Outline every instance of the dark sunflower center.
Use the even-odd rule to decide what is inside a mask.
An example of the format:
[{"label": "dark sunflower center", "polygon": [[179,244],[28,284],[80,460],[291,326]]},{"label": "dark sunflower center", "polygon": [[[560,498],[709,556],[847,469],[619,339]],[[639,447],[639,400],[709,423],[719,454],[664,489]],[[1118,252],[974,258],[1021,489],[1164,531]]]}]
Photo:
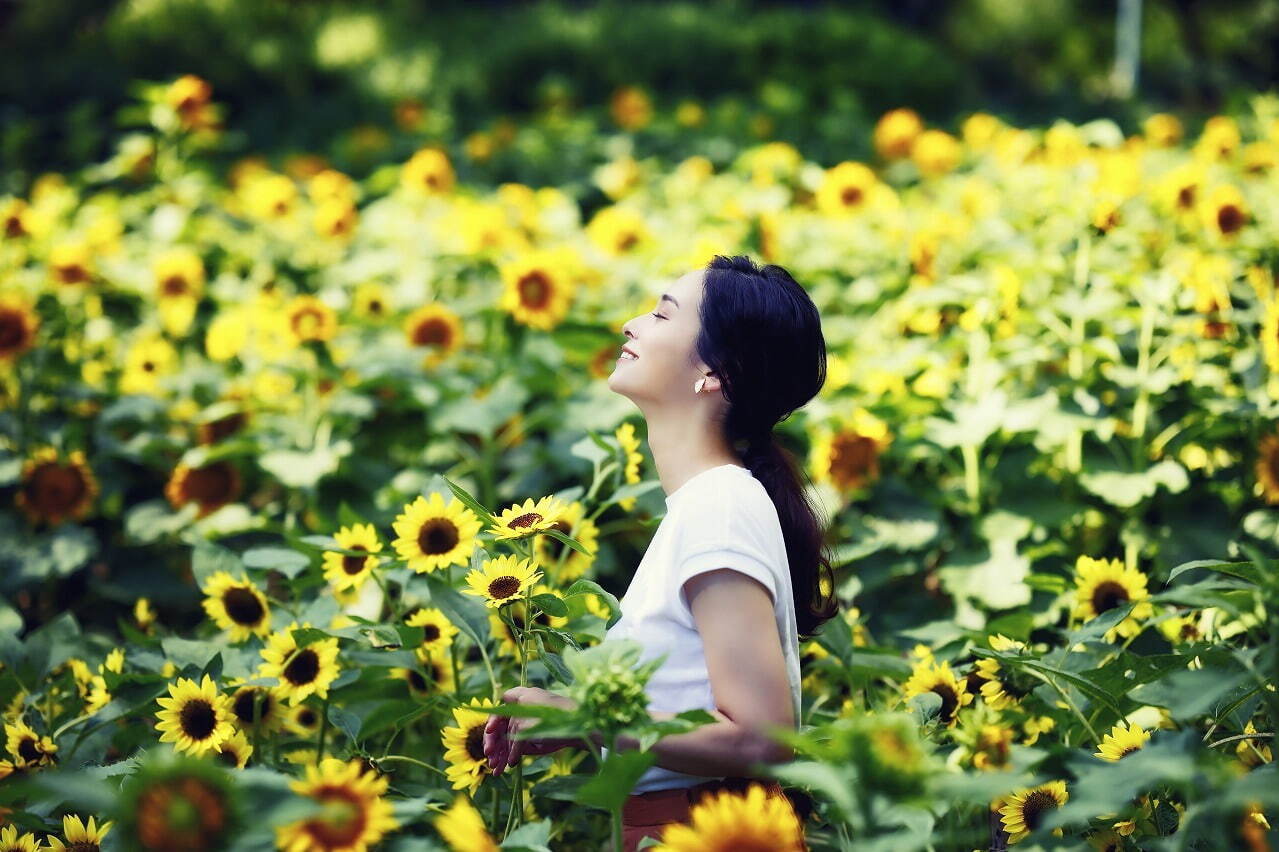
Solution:
[{"label": "dark sunflower center", "polygon": [[844,188],[841,193],[841,200],[844,205],[849,206],[860,203],[863,197],[863,191],[858,187],[850,186]]},{"label": "dark sunflower center", "polygon": [[83,841],[65,845],[66,852],[100,852],[100,847],[98,843],[92,842],[83,842]]},{"label": "dark sunflower center", "polygon": [[1218,226],[1222,233],[1232,233],[1242,228],[1244,221],[1244,216],[1242,211],[1235,205],[1223,205],[1218,211],[1217,218]]},{"label": "dark sunflower center", "polygon": [[319,658],[315,651],[309,648],[304,648],[295,654],[289,663],[284,667],[283,676],[291,683],[296,686],[301,686],[312,683],[316,678],[319,672]]},{"label": "dark sunflower center", "polygon": [[482,762],[486,760],[483,745],[483,725],[477,725],[468,729],[466,737],[465,746],[469,757],[473,760]]},{"label": "dark sunflower center", "polygon": [[1196,189],[1194,185],[1187,185],[1180,188],[1177,194],[1177,204],[1180,209],[1190,209],[1195,205]]},{"label": "dark sunflower center", "polygon": [[229,747],[224,747],[218,752],[218,760],[224,765],[231,767],[237,767],[239,764],[238,756],[234,749]]},{"label": "dark sunflower center", "polygon": [[18,314],[6,311],[0,313],[0,351],[15,349],[25,338],[25,327]]},{"label": "dark sunflower center", "polygon": [[418,537],[419,547],[424,555],[438,555],[447,553],[455,548],[459,540],[458,530],[454,524],[446,519],[435,519],[423,524]]},{"label": "dark sunflower center", "polygon": [[300,725],[307,728],[314,727],[318,721],[316,711],[309,707],[297,712],[296,720]]},{"label": "dark sunflower center", "polygon": [[[366,556],[345,555],[342,562],[342,568],[345,573],[350,576],[354,576],[360,574],[364,569],[367,558]],[[362,545],[355,545],[348,549],[354,550],[367,551],[366,547]]]},{"label": "dark sunflower center", "polygon": [[514,577],[508,576],[502,576],[492,581],[488,587],[488,591],[491,598],[495,600],[502,600],[513,596],[518,592],[520,585],[520,581]]},{"label": "dark sunflower center", "polygon": [[32,503],[46,514],[57,513],[65,513],[79,501],[86,492],[86,484],[78,469],[73,466],[47,462],[36,469],[27,488]]},{"label": "dark sunflower center", "polygon": [[28,737],[21,740],[18,747],[18,752],[22,759],[27,762],[32,762],[40,760],[43,756],[43,753],[35,739]]},{"label": "dark sunflower center", "polygon": [[830,464],[832,476],[837,481],[844,484],[855,483],[875,469],[876,459],[876,444],[872,438],[854,434],[839,436],[832,444],[832,456]]},{"label": "dark sunflower center", "polygon": [[368,818],[364,805],[356,793],[344,787],[324,787],[314,794],[322,804],[323,810],[319,816],[307,822],[308,831],[321,843],[320,848],[335,849],[352,847],[364,832]]},{"label": "dark sunflower center", "polygon": [[187,476],[184,485],[187,498],[206,504],[229,502],[233,497],[235,478],[233,470],[229,462],[221,461],[190,471]]},{"label": "dark sunflower center", "polygon": [[430,319],[419,323],[414,327],[413,343],[420,346],[429,345],[442,345],[448,343],[451,337],[451,330],[447,323],[439,319]]},{"label": "dark sunflower center", "polygon": [[225,839],[221,835],[226,827],[226,803],[221,791],[211,788],[199,779],[188,777],[151,785],[140,794],[137,805],[137,830],[141,848],[151,850],[167,849],[205,850],[219,847]]},{"label": "dark sunflower center", "polygon": [[409,683],[414,690],[420,692],[424,692],[428,690],[430,686],[430,682],[424,674],[416,670],[409,670]]},{"label": "dark sunflower center", "polygon": [[637,244],[639,238],[637,234],[628,230],[620,236],[617,241],[617,248],[623,252],[628,251]]},{"label": "dark sunflower center", "polygon": [[163,292],[167,295],[175,296],[185,294],[188,288],[184,277],[179,275],[173,275],[165,278],[163,282]]},{"label": "dark sunflower center", "polygon": [[207,739],[213,732],[217,723],[216,713],[208,700],[204,699],[192,699],[185,703],[180,712],[180,723],[182,731],[192,740],[199,741]]},{"label": "dark sunflower center", "polygon": [[1122,759],[1128,755],[1140,750],[1138,746],[1131,746],[1123,749],[1118,755],[1118,759]]},{"label": "dark sunflower center", "polygon": [[545,274],[539,271],[534,271],[523,276],[518,283],[518,288],[521,300],[523,304],[533,308],[542,308],[548,303],[551,291],[549,282]]},{"label": "dark sunflower center", "polygon": [[254,724],[270,717],[273,706],[273,699],[269,692],[261,691],[260,706],[258,704],[260,690],[255,689],[249,689],[238,692],[234,697],[232,703],[233,712],[240,721],[246,724]]},{"label": "dark sunflower center", "polygon": [[531,527],[544,518],[541,514],[535,512],[531,512],[519,516],[514,519],[507,525],[514,529],[522,529]]},{"label": "dark sunflower center", "polygon": [[429,643],[438,640],[442,634],[439,626],[435,624],[428,624],[423,626],[423,643]]},{"label": "dark sunflower center", "polygon": [[958,706],[958,697],[953,689],[948,684],[936,684],[931,690],[934,694],[938,695],[941,700],[941,707],[939,711],[939,716],[945,723],[949,724],[953,719]]},{"label": "dark sunflower center", "polygon": [[1091,598],[1092,605],[1095,613],[1100,614],[1128,602],[1130,597],[1127,589],[1119,583],[1112,581],[1105,581],[1098,584],[1093,591]]},{"label": "dark sunflower center", "polygon": [[1021,809],[1023,820],[1027,828],[1032,831],[1036,830],[1042,822],[1043,814],[1058,807],[1057,801],[1049,792],[1037,790],[1030,793],[1023,802]]},{"label": "dark sunflower center", "polygon": [[265,611],[259,599],[250,589],[243,587],[230,587],[223,593],[223,603],[229,618],[237,624],[244,626],[256,626],[264,616]]}]

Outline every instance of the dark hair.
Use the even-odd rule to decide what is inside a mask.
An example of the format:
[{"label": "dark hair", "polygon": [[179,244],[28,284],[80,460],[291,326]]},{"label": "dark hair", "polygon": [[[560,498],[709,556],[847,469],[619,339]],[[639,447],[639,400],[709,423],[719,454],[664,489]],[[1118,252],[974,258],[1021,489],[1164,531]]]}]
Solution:
[{"label": "dark hair", "polygon": [[724,425],[725,436],[753,475],[764,485],[776,508],[784,538],[795,597],[796,623],[800,640],[809,638],[821,624],[838,613],[830,554],[820,518],[804,492],[805,475],[792,453],[777,441],[772,428],[817,395],[826,380],[826,353],[819,312],[807,293],[783,267],[771,263],[759,268],[748,256],[716,256],[707,264],[699,316],[701,327],[695,346],[699,357],[719,379],[728,407]]}]

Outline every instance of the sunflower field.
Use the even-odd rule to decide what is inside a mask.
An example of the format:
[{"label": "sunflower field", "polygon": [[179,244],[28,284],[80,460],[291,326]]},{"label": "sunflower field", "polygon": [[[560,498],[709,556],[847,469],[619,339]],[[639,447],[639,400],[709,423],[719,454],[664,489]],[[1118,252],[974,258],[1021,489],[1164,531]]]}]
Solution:
[{"label": "sunflower field", "polygon": [[[1259,94],[1198,126],[1158,112],[1128,132],[1109,119],[1023,126],[981,111],[944,130],[905,105],[878,116],[863,143],[874,156],[817,161],[790,144],[723,132],[646,156],[635,140],[729,120],[694,101],[666,110],[641,86],[618,88],[604,108],[399,150],[367,138],[368,174],[350,175],[319,155],[218,157],[233,147],[235,124],[208,81],[191,74],[137,86],[110,158],[40,177],[0,202],[0,850],[603,850],[619,835],[620,808],[660,738],[713,720],[697,710],[660,722],[648,717],[638,645],[603,639],[664,504],[632,404],[606,387],[628,318],[651,308],[663,283],[722,254],[784,264],[822,312],[829,368],[821,394],[777,429],[810,481],[828,525],[841,612],[803,645],[804,701],[792,760],[769,767],[796,805],[793,813],[749,793],[708,800],[657,845],[670,850],[1273,849],[1279,782],[1273,758],[1279,691],[1279,97]],[[535,736],[637,736],[641,750],[560,749],[491,775],[481,745],[489,713],[539,716]],[[498,157],[517,173],[569,146],[594,165],[571,187],[484,181],[481,165]],[[571,699],[572,708],[497,706],[512,686],[541,686]]]}]

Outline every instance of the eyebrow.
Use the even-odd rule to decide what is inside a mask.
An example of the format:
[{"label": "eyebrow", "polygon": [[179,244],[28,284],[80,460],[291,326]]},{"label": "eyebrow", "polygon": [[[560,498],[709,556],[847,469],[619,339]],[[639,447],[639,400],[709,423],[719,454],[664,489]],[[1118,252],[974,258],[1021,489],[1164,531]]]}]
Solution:
[{"label": "eyebrow", "polygon": [[678,309],[679,305],[678,301],[668,294],[663,293],[659,299],[659,303],[663,300],[668,300],[674,303]]}]

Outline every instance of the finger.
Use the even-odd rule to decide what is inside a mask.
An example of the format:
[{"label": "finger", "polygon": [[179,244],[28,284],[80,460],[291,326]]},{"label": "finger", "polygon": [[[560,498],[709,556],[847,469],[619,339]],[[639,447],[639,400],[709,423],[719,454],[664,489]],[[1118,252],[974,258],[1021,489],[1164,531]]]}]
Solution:
[{"label": "finger", "polygon": [[484,751],[491,767],[495,767],[497,759],[506,751],[505,742],[507,738],[507,726],[509,721],[508,717],[497,717],[497,721],[491,734],[485,733]]}]

